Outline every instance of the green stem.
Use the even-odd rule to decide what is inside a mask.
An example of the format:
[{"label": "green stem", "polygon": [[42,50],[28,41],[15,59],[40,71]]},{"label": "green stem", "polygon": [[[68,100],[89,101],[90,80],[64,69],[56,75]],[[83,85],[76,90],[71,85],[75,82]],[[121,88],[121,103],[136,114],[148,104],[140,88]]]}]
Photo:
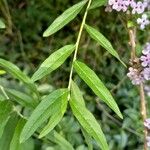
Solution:
[{"label": "green stem", "polygon": [[5,91],[3,86],[0,85],[0,88],[2,92],[6,99],[10,99],[9,98]]},{"label": "green stem", "polygon": [[[87,6],[85,13],[83,17],[83,18],[80,28],[77,39],[76,44],[76,46],[74,54],[72,63],[71,68],[69,79],[68,89],[70,92],[71,86],[71,84],[73,72],[73,64],[76,59],[79,46],[80,41],[82,34],[82,33],[85,23],[88,11],[91,4],[92,0],[89,0]],[[70,98],[70,93],[68,99],[69,101]]]}]

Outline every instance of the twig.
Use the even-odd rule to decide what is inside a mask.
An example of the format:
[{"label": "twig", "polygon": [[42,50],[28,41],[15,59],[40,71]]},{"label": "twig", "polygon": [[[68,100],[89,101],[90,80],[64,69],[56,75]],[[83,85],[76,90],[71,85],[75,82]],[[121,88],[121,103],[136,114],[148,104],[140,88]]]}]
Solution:
[{"label": "twig", "polygon": [[[130,28],[129,30],[129,34],[131,49],[131,62],[133,63],[137,57],[136,54],[136,44],[135,40],[136,36],[136,28]],[[146,109],[145,95],[144,92],[143,83],[141,83],[139,87],[140,89],[140,98],[141,106],[141,110],[140,110],[143,122],[145,122],[143,121],[147,118]],[[148,150],[146,138],[147,136],[147,130],[148,129],[144,128],[144,150]]]},{"label": "twig", "polygon": [[5,91],[3,86],[0,85],[0,88],[3,94],[8,101],[9,98]]},{"label": "twig", "polygon": [[[143,122],[144,122],[147,117],[146,106],[145,96],[144,91],[143,83],[141,83],[140,86],[140,92],[141,106],[141,114]],[[147,150],[148,149],[146,139],[147,135],[148,131],[147,133],[147,128],[144,127],[144,150]]]},{"label": "twig", "polygon": [[[121,122],[109,114],[103,107],[100,103],[98,99],[96,99],[96,101],[98,109],[104,111],[102,112],[106,114],[105,115],[109,118],[115,123],[122,127],[122,122]],[[134,130],[134,129],[126,127],[123,127],[123,129],[127,130],[129,132],[134,134],[139,137],[142,137],[142,135]]]},{"label": "twig", "polygon": [[[87,6],[85,13],[83,17],[83,18],[80,28],[76,43],[76,46],[74,54],[72,63],[71,68],[70,74],[69,77],[69,81],[68,88],[70,92],[72,78],[73,72],[73,64],[76,59],[79,46],[80,41],[82,34],[82,33],[85,23],[88,11],[91,4],[92,0],[89,0]],[[68,100],[70,99],[70,95],[69,93]]]}]

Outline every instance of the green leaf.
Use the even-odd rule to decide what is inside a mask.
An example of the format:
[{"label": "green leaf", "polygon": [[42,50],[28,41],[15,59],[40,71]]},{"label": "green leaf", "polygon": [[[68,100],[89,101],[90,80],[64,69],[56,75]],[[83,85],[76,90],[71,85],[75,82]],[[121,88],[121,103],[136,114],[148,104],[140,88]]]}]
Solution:
[{"label": "green leaf", "polygon": [[23,144],[20,144],[19,140],[20,134],[22,130],[22,129],[24,126],[26,122],[24,119],[20,119],[18,122],[17,126],[16,126],[14,134],[10,144],[10,150],[21,150],[21,149],[23,146]]},{"label": "green leaf", "polygon": [[2,137],[0,139],[0,150],[9,150],[10,148],[10,143],[13,136],[16,125],[18,121],[18,115],[16,113],[12,113],[14,114],[11,114],[10,118],[7,123],[4,130]]},{"label": "green leaf", "polygon": [[85,103],[82,95],[79,88],[76,83],[72,80],[71,83],[71,95],[73,98],[74,99],[78,101],[78,103],[82,104],[80,105],[83,106],[81,105],[85,106]]},{"label": "green leaf", "polygon": [[1,101],[0,104],[0,138],[2,136],[4,129],[5,126],[10,116],[10,112],[11,113],[13,108],[11,103],[7,100],[3,101]]},{"label": "green leaf", "polygon": [[36,87],[28,76],[27,76],[15,65],[10,62],[0,58],[0,67],[3,67],[5,71],[12,75],[15,79],[16,78],[26,84],[31,90],[32,91],[36,93],[37,93],[37,91]]},{"label": "green leaf", "polygon": [[36,107],[37,104],[35,100],[30,96],[26,94],[16,90],[12,89],[6,89],[7,94],[10,99],[15,101],[25,107],[32,108],[32,109]]},{"label": "green leaf", "polygon": [[51,117],[47,125],[44,127],[39,136],[39,138],[41,138],[48,134],[51,130],[53,130],[56,125],[60,122],[66,110],[67,106],[68,99],[67,98],[63,100],[63,103],[61,103],[60,109],[55,112]]},{"label": "green leaf", "polygon": [[53,34],[62,28],[76,17],[86,3],[87,1],[88,0],[83,0],[85,1],[82,1],[74,5],[61,14],[59,17],[54,20],[54,21],[48,28],[44,33],[43,36],[46,37],[47,37]]},{"label": "green leaf", "polygon": [[81,128],[81,130],[85,139],[86,143],[88,147],[88,150],[93,150],[92,139],[92,138],[85,130]]},{"label": "green leaf", "polygon": [[63,47],[58,50],[52,54],[42,63],[37,71],[33,74],[32,79],[34,81],[36,81],[40,79],[46,75],[50,74],[53,71],[63,64],[64,62],[67,58],[67,56],[68,58],[73,51],[74,51],[75,47],[74,45],[67,45]]},{"label": "green leaf", "polygon": [[123,63],[125,62],[122,62],[118,54],[114,49],[111,44],[106,37],[94,28],[88,25],[85,25],[85,28],[87,32],[88,32],[91,37],[92,38],[96,41],[104,48],[111,54],[115,57],[125,66],[127,66]]},{"label": "green leaf", "polygon": [[83,63],[78,61],[75,61],[74,63],[74,67],[79,76],[84,80],[86,84],[90,87],[97,96],[107,104],[110,108],[115,111],[117,115],[121,118],[123,118],[123,117],[114,99],[109,91],[98,77],[93,70],[92,70],[87,66]]},{"label": "green leaf", "polygon": [[0,19],[0,29],[4,29],[6,27],[3,21]]},{"label": "green leaf", "polygon": [[90,8],[90,9],[94,9],[104,5],[107,4],[107,0],[93,0],[91,5]]},{"label": "green leaf", "polygon": [[20,137],[20,141],[21,143],[27,140],[38,128],[39,127],[52,115],[57,112],[60,108],[62,103],[64,103],[66,100],[68,96],[68,90],[66,89],[58,89],[60,90],[56,90],[44,98],[41,102],[35,109],[29,118],[23,129]]},{"label": "green leaf", "polygon": [[97,142],[102,149],[103,150],[107,150],[109,149],[107,143],[107,142],[103,133],[100,126],[93,115],[92,114],[91,112],[86,109],[86,107],[81,106],[76,100],[72,99],[68,102],[70,102],[71,110],[72,108],[73,113],[81,125],[89,135],[93,137]]},{"label": "green leaf", "polygon": [[74,150],[74,149],[70,143],[60,134],[54,130],[51,134],[46,136],[49,140],[57,144],[61,147],[61,150]]}]

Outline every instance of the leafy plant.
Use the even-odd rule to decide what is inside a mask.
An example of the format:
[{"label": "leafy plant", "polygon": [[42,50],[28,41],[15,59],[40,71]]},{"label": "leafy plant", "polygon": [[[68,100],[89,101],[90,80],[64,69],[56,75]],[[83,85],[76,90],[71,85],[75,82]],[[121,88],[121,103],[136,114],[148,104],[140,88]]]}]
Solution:
[{"label": "leafy plant", "polygon": [[[18,89],[9,88],[3,89],[4,98],[0,101],[0,135],[3,140],[0,142],[2,144],[6,143],[11,150],[19,150],[25,147],[26,143],[31,142],[32,143],[32,135],[33,136],[42,140],[46,140],[57,144],[57,148],[73,150],[73,146],[66,140],[64,136],[57,132],[57,126],[59,129],[59,124],[68,112],[67,108],[71,108],[72,115],[74,115],[78,122],[85,138],[86,142],[91,141],[94,139],[102,150],[108,150],[109,148],[105,135],[102,130],[103,125],[101,122],[101,125],[87,107],[81,92],[76,81],[73,78],[73,74],[75,70],[78,75],[87,85],[95,94],[101,100],[107,104],[109,108],[113,110],[122,120],[123,118],[122,114],[116,102],[110,92],[107,88],[104,83],[94,71],[94,69],[90,69],[87,64],[83,63],[78,60],[77,55],[78,51],[80,51],[80,42],[84,29],[89,33],[89,36],[97,42],[99,46],[101,46],[109,52],[113,56],[116,58],[125,66],[125,65],[107,38],[93,27],[86,24],[86,19],[89,12],[95,8],[105,5],[107,1],[105,0],[101,1],[95,0],[83,0],[64,11],[61,15],[56,18],[53,22],[46,30],[43,34],[43,37],[48,37],[60,30],[74,19],[75,19],[80,12],[84,11],[83,19],[82,20],[76,41],[74,41],[75,44],[66,45],[62,47],[53,53],[47,58],[43,61],[39,67],[34,73],[31,78],[14,64],[4,59],[0,58],[0,67],[14,78],[19,80],[21,84],[25,85],[25,91]],[[53,90],[47,94],[43,94],[43,95],[39,92],[38,81],[49,76],[55,70],[61,66],[68,59],[73,52],[73,59],[69,70],[70,74],[69,76],[68,87]],[[12,129],[13,131],[7,131],[6,127],[10,125],[9,120],[16,116],[16,122]],[[8,144],[4,140],[6,137],[7,132],[11,135]],[[92,142],[87,144],[90,150],[93,150]],[[5,28],[4,24],[0,21],[0,28]],[[19,112],[18,110],[15,104],[19,104]],[[16,115],[20,117],[22,119],[18,119]],[[15,111],[15,115],[11,112]],[[31,143],[31,149],[33,148]],[[84,150],[84,146],[82,146]]]}]

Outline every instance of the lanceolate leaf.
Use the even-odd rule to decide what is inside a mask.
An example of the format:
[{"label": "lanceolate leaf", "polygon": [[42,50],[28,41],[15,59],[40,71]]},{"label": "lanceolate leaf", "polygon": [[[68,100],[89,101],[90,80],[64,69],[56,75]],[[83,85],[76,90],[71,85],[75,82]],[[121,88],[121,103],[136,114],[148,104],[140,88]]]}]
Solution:
[{"label": "lanceolate leaf", "polygon": [[0,150],[9,150],[10,148],[10,143],[13,136],[14,131],[17,123],[18,122],[18,118],[19,118],[17,114],[15,113],[11,114],[11,115],[5,127],[2,137],[0,139]]},{"label": "lanceolate leaf", "polygon": [[41,138],[48,134],[52,129],[53,131],[53,129],[61,120],[66,110],[67,106],[68,99],[67,98],[62,101],[64,102],[62,102],[60,107],[59,110],[56,111],[51,117],[47,125],[44,127],[39,136],[39,138]]},{"label": "lanceolate leaf", "polygon": [[107,4],[107,0],[93,0],[91,5],[90,8],[90,9],[94,9],[104,5]]},{"label": "lanceolate leaf", "polygon": [[12,75],[15,79],[16,78],[26,84],[32,91],[36,93],[37,92],[36,87],[28,76],[27,76],[15,65],[10,62],[0,58],[0,67],[3,67],[5,71]]},{"label": "lanceolate leaf", "polygon": [[85,64],[78,61],[75,61],[74,63],[74,67],[79,76],[83,79],[86,83],[100,99],[104,101],[110,108],[115,111],[117,115],[121,118],[123,118],[123,117],[117,105],[110,92],[109,91],[98,77],[93,70],[92,70],[87,66]]},{"label": "lanceolate leaf", "polygon": [[20,144],[19,140],[20,134],[22,130],[22,128],[25,126],[23,125],[27,122],[23,119],[20,119],[18,122],[17,126],[16,126],[14,134],[10,144],[10,150],[21,150],[21,149],[23,145],[24,144]]},{"label": "lanceolate leaf", "polygon": [[85,28],[87,32],[88,32],[91,37],[92,38],[96,41],[103,47],[111,54],[115,57],[125,66],[126,66],[121,60],[118,54],[114,49],[111,44],[106,37],[94,28],[88,25],[85,25]]},{"label": "lanceolate leaf", "polygon": [[54,131],[50,133],[52,134],[47,135],[46,138],[47,138],[51,141],[57,144],[61,147],[61,150],[74,150],[74,148],[72,146],[64,137],[54,130]]},{"label": "lanceolate leaf", "polygon": [[81,130],[85,139],[86,143],[88,147],[88,150],[93,150],[92,139],[92,138],[82,127]]},{"label": "lanceolate leaf", "polygon": [[85,105],[85,103],[81,92],[80,91],[80,90],[76,83],[72,80],[71,85],[71,97],[72,95],[73,99],[79,101],[77,102],[81,104],[81,108],[83,104],[84,107]]},{"label": "lanceolate leaf", "polygon": [[34,74],[32,77],[32,80],[35,81],[36,81],[49,74],[56,69],[61,65],[62,65],[67,58],[74,50],[75,49],[75,45],[67,45],[63,47],[58,50],[52,54],[41,64],[39,68]]},{"label": "lanceolate leaf", "polygon": [[76,4],[68,9],[57,18],[54,21],[48,28],[44,33],[43,36],[46,37],[47,37],[53,34],[62,28],[77,16],[77,15],[81,10],[85,4],[86,4],[87,0],[83,0],[85,1],[82,1]]},{"label": "lanceolate leaf", "polygon": [[53,92],[44,98],[41,102],[35,109],[29,118],[27,122],[24,127],[20,137],[20,142],[23,142],[27,140],[37,129],[39,127],[52,115],[61,108],[61,104],[65,101],[66,101],[68,94],[68,90],[66,89],[60,89]]},{"label": "lanceolate leaf", "polygon": [[16,90],[12,89],[6,89],[7,94],[11,99],[12,100],[16,101],[17,102],[23,106],[26,107],[32,108],[32,109],[36,107],[37,104],[35,100],[30,96],[26,94]]},{"label": "lanceolate leaf", "polygon": [[11,103],[7,100],[0,102],[0,138],[2,136],[4,128],[10,116],[10,112],[11,113],[13,108]]},{"label": "lanceolate leaf", "polygon": [[88,134],[94,138],[102,149],[103,150],[107,150],[109,149],[107,143],[107,142],[103,133],[100,126],[93,115],[92,114],[92,113],[87,110],[86,107],[81,106],[76,100],[72,99],[68,102],[70,102],[71,110],[72,108],[73,113],[83,128],[85,129]]}]

